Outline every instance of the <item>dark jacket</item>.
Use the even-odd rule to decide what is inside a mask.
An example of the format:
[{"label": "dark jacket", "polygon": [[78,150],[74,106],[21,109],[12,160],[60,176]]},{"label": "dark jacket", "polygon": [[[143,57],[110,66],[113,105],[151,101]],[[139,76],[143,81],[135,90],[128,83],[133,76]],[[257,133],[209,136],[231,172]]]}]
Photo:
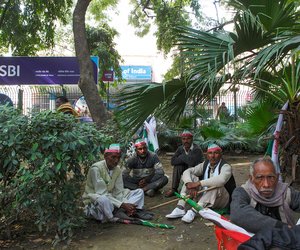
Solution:
[{"label": "dark jacket", "polygon": [[290,228],[286,226],[282,227],[283,228],[264,229],[256,234],[251,238],[247,241],[242,244],[238,247],[238,250],[255,250],[274,249],[272,248],[287,250],[300,250],[300,225]]},{"label": "dark jacket", "polygon": [[[233,223],[244,228],[246,230],[250,232],[255,233],[259,232],[262,228],[266,228],[271,229],[275,227],[277,228],[281,228],[286,224],[277,219],[271,217],[263,214],[255,208],[250,205],[251,199],[246,191],[241,187],[237,187],[234,191],[232,195],[232,200],[230,208],[231,212],[230,219]],[[291,210],[298,212],[300,211],[300,192],[290,187],[291,193],[291,198],[289,204]]]},{"label": "dark jacket", "polygon": [[193,149],[188,152],[190,153],[186,154],[184,149],[182,145],[178,147],[178,148],[173,156],[172,155],[171,161],[171,165],[175,166],[178,165],[182,165],[186,167],[186,168],[193,167],[204,161],[204,158],[203,153],[201,149],[198,145],[193,143]]}]

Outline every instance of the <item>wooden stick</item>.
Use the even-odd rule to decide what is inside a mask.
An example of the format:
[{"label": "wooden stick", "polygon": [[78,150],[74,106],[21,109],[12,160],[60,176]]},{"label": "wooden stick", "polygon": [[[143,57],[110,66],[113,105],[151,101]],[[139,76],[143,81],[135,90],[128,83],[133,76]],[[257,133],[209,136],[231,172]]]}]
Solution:
[{"label": "wooden stick", "polygon": [[[161,204],[148,208],[147,210],[153,210],[153,209],[161,207],[172,203],[180,200],[180,198],[177,198],[172,200]],[[203,189],[197,192],[197,194],[200,194],[205,192],[208,191],[218,188],[219,187],[213,186],[212,187],[205,189]],[[187,198],[191,197],[188,194]]]}]

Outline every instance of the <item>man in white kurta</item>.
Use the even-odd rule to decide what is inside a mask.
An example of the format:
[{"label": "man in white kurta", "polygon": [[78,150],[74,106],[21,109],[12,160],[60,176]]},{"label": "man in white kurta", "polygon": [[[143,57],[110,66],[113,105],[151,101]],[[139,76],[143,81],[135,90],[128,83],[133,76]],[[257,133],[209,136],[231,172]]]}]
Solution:
[{"label": "man in white kurta", "polygon": [[[185,170],[182,176],[182,180],[184,183],[180,193],[183,197],[189,195],[193,198],[197,196],[197,192],[202,189],[205,189],[211,187],[216,187],[216,189],[205,192],[201,195],[198,201],[198,204],[203,207],[217,209],[221,209],[229,206],[231,194],[236,186],[234,178],[232,174],[232,167],[222,159],[222,150],[217,144],[213,144],[208,147],[207,154],[207,160],[199,164],[192,168]],[[185,201],[181,199],[178,203],[176,208],[169,214],[165,216],[168,218],[182,218],[182,221],[189,223],[193,221],[197,212],[193,208],[185,212]]]},{"label": "man in white kurta", "polygon": [[142,189],[138,189],[131,191],[128,189],[124,189],[123,185],[122,172],[118,164],[120,160],[121,152],[118,144],[112,144],[109,149],[106,149],[104,155],[104,160],[93,164],[89,170],[87,175],[87,179],[83,196],[83,201],[85,205],[84,211],[87,216],[103,222],[108,221],[113,221],[114,217],[113,212],[115,208],[122,208],[128,216],[134,216],[138,209],[142,209],[144,205],[144,194]]}]

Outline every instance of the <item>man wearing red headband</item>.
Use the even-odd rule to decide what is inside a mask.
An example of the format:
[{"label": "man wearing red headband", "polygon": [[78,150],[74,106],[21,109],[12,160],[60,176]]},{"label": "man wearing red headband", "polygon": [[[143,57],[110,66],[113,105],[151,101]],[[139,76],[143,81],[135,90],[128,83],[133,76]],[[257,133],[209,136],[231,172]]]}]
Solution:
[{"label": "man wearing red headband", "polygon": [[173,156],[171,160],[171,164],[173,167],[173,172],[171,189],[165,193],[165,197],[169,197],[174,196],[174,192],[178,192],[178,189],[181,177],[183,172],[187,169],[191,167],[193,167],[200,163],[204,161],[203,153],[200,147],[194,143],[193,142],[193,134],[185,129],[181,135],[182,145],[178,147],[178,148]]},{"label": "man wearing red headband", "polygon": [[123,172],[123,176],[124,186],[132,190],[139,188],[143,189],[146,195],[153,197],[157,191],[163,187],[168,183],[168,179],[165,175],[162,165],[157,155],[149,151],[146,142],[142,139],[138,139],[135,143],[135,154],[127,160],[126,164],[126,168]]},{"label": "man wearing red headband", "polygon": [[123,218],[136,217],[143,219],[152,219],[148,216],[144,217],[145,214],[142,210],[144,203],[144,194],[142,189],[137,189],[133,191],[124,188],[122,176],[122,172],[118,164],[120,160],[121,152],[119,144],[112,144],[104,153],[104,160],[98,162],[92,165],[88,172],[83,199],[85,206],[84,210],[86,215],[102,222],[109,221],[114,221],[115,219],[113,211],[118,211],[118,215],[115,214],[116,218],[122,215]]},{"label": "man wearing red headband", "polygon": [[[180,193],[183,197],[189,195],[193,198],[196,198],[199,190],[211,187],[217,187],[217,188],[203,193],[199,198],[198,204],[203,207],[218,209],[229,207],[231,194],[236,186],[234,178],[232,174],[232,167],[222,159],[222,150],[217,144],[212,144],[208,147],[207,154],[207,159],[205,162],[184,171],[182,178],[184,184]],[[191,209],[185,212],[185,201],[181,200],[177,203],[177,207],[169,214],[165,216],[168,218],[182,218],[183,222],[190,223],[193,221],[197,213],[195,210]]]}]

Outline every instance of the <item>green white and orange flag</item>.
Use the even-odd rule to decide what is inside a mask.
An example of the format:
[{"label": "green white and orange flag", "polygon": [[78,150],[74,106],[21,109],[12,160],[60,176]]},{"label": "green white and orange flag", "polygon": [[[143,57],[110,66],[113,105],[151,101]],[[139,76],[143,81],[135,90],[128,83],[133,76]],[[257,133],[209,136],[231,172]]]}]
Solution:
[{"label": "green white and orange flag", "polygon": [[[279,173],[280,173],[279,155],[279,134],[280,134],[283,122],[283,115],[284,114],[280,113],[278,118],[275,130],[273,134],[274,138],[273,142],[272,149],[271,157],[274,164],[276,168],[276,172]],[[289,102],[286,102],[282,108],[281,110],[283,111],[287,110]]]},{"label": "green white and orange flag", "polygon": [[157,152],[159,148],[156,129],[156,120],[154,116],[153,115],[149,121],[145,121],[144,124],[143,137],[146,142],[148,146],[148,149],[153,152]]},{"label": "green white and orange flag", "polygon": [[204,218],[214,223],[216,227],[215,228],[216,237],[218,242],[218,250],[225,250],[223,249],[232,250],[236,250],[239,245],[244,242],[251,238],[255,234],[253,234],[238,226],[230,222],[228,219],[212,210],[208,208],[204,208],[191,199],[187,197],[182,196],[175,191],[175,195],[179,198],[185,201],[197,211]]}]

